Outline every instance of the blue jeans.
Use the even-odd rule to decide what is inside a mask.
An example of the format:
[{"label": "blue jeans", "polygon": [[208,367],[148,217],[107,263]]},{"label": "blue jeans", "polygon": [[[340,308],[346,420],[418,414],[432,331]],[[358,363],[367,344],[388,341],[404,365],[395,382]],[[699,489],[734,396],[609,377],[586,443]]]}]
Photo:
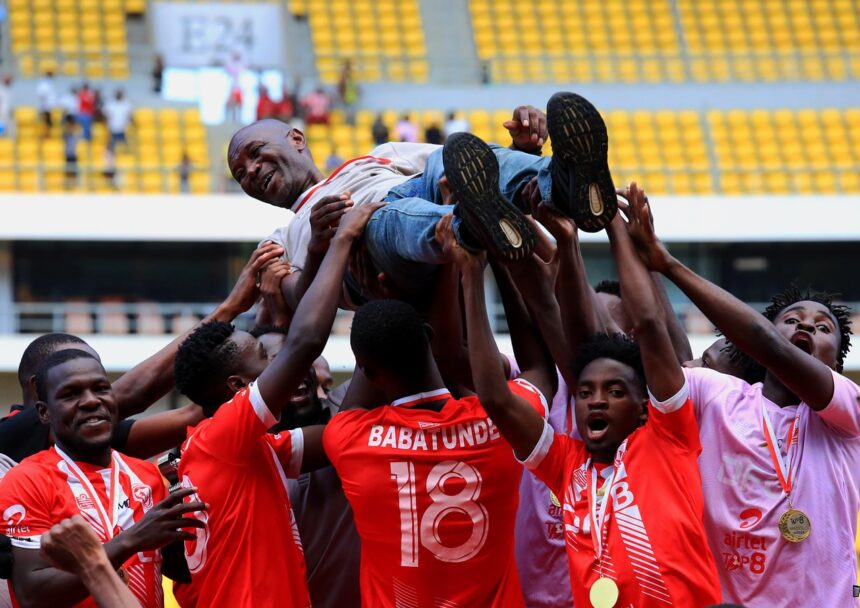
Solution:
[{"label": "blue jeans", "polygon": [[81,113],[77,115],[77,121],[81,126],[83,139],[87,141],[92,141],[92,130],[93,116],[88,114]]},{"label": "blue jeans", "polygon": [[[452,211],[453,207],[443,205],[438,182],[444,174],[441,148],[430,154],[423,173],[393,188],[386,197],[387,205],[373,213],[365,231],[365,243],[372,262],[410,300],[422,299],[432,287],[437,265],[444,263],[441,248],[435,239],[435,228],[441,218]],[[500,166],[499,188],[509,202],[513,201],[527,183],[536,177],[543,200],[550,200],[551,184],[549,165],[551,159],[492,145]],[[454,217],[454,231],[458,231],[460,218]]]}]

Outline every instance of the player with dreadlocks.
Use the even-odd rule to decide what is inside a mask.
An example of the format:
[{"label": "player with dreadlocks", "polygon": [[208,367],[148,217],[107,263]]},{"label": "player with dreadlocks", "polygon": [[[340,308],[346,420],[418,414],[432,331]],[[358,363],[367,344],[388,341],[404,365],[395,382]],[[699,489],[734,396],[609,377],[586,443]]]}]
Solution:
[{"label": "player with dreadlocks", "polygon": [[860,387],[839,373],[850,345],[849,309],[833,303],[833,296],[790,288],[775,297],[762,316],[724,290],[696,275],[670,254],[654,233],[648,202],[637,199],[626,210],[641,258],[652,271],[660,272],[677,285],[733,345],[765,369],[763,382],[751,385],[740,379],[703,368],[684,370],[696,413],[703,450],[699,460],[705,499],[705,521],[711,547],[716,557],[724,599],[753,608],[803,605],[856,606],[854,594],[857,566],[854,544],[860,495]]}]

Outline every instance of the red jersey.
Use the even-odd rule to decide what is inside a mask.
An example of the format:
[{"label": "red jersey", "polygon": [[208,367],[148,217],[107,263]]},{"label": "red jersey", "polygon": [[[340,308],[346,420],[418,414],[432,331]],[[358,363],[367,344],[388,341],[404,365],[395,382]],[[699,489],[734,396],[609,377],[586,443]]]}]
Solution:
[{"label": "red jersey", "polygon": [[[649,402],[649,421],[630,435],[616,456],[614,465],[594,466],[582,441],[554,432],[547,424],[540,441],[525,463],[563,502],[566,547],[575,606],[590,606],[589,590],[599,576],[594,539],[600,533],[604,547],[601,561],[603,576],[614,579],[621,593],[615,606],[645,608],[672,606],[689,607],[720,603],[720,590],[714,563],[704,530],[704,504],[697,458],[701,450],[694,411],[685,385],[676,396],[663,403]],[[602,526],[593,526],[594,519],[602,520]]]},{"label": "red jersey", "polygon": [[[10,537],[13,546],[25,549],[39,550],[42,535],[54,525],[75,515],[81,515],[104,543],[133,525],[155,504],[167,496],[165,485],[156,467],[151,463],[112,452],[111,465],[107,468],[83,462],[73,461],[55,446],[27,458],[8,472],[0,485],[0,509],[3,533]],[[159,550],[137,553],[122,566],[129,588],[144,608],[162,608],[164,604],[161,583],[161,555]],[[95,602],[90,598],[76,606],[96,608]],[[13,604],[18,606],[10,580]]]},{"label": "red jersey", "polygon": [[264,402],[255,384],[251,384],[218,409],[213,417],[200,423],[183,446],[179,474],[183,487],[198,487],[198,493],[187,498],[188,502],[199,500],[209,504],[208,511],[193,514],[206,525],[197,531],[197,540],[186,542],[186,559],[200,606],[237,608],[252,607],[304,608],[310,605],[301,546],[286,488],[286,477],[298,477],[303,451],[303,435],[300,429],[277,435],[268,435],[266,430],[277,422]]},{"label": "red jersey", "polygon": [[[344,492],[351,505],[362,544],[360,585],[363,605],[378,608],[463,608],[480,607],[516,608],[524,605],[514,558],[514,527],[521,467],[476,397],[453,400],[446,389],[401,398],[387,407],[339,412],[324,430],[324,447],[341,480]],[[511,381],[510,388],[545,416],[545,402],[536,388],[524,381]],[[410,407],[446,396],[450,398],[439,412]]]}]

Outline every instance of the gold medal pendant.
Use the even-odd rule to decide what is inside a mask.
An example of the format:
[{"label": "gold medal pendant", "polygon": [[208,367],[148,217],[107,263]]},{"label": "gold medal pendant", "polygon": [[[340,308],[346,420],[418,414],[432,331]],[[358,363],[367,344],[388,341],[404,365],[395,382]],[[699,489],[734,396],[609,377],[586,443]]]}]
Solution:
[{"label": "gold medal pendant", "polygon": [[617,585],[614,580],[605,577],[601,577],[591,586],[589,596],[593,608],[612,608],[615,606],[619,596],[619,590]]},{"label": "gold medal pendant", "polygon": [[778,526],[781,534],[784,539],[790,542],[795,543],[802,542],[811,535],[811,521],[804,512],[790,507],[780,518]]}]

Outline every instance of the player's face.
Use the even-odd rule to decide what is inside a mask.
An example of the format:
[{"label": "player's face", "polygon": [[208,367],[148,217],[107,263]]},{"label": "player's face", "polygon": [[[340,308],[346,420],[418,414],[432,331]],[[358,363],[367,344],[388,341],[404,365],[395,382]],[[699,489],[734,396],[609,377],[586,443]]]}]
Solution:
[{"label": "player's face", "polygon": [[316,182],[316,171],[310,156],[301,153],[306,147],[303,133],[276,121],[261,121],[244,128],[235,135],[230,148],[236,151],[227,159],[231,174],[249,196],[278,207],[290,207],[305,189]]},{"label": "player's face", "polygon": [[837,358],[839,353],[841,337],[838,323],[827,307],[822,304],[811,301],[800,301],[789,306],[780,312],[774,321],[776,329],[795,346],[806,352],[833,369],[837,368]]},{"label": "player's face", "polygon": [[269,362],[273,360],[284,346],[286,339],[286,335],[279,332],[272,332],[261,335],[258,340],[265,351]]},{"label": "player's face", "polygon": [[317,378],[313,366],[305,378],[295,391],[290,400],[288,417],[293,426],[304,426],[318,421],[322,410],[322,405],[317,395]]},{"label": "player's face", "polygon": [[575,395],[575,413],[577,426],[587,448],[597,462],[611,462],[618,447],[626,437],[645,421],[647,413],[647,398],[643,395],[634,370],[625,364],[611,359],[601,358],[593,361],[584,368],[579,378]]},{"label": "player's face", "polygon": [[317,385],[317,397],[321,400],[326,398],[331,390],[334,382],[330,367],[327,361],[324,357],[318,357],[313,364],[313,369],[316,375]]},{"label": "player's face", "polygon": [[230,339],[238,349],[237,363],[237,368],[234,375],[239,376],[244,379],[246,384],[256,379],[268,365],[270,361],[268,353],[262,342],[247,332],[237,330],[233,334]]},{"label": "player's face", "polygon": [[632,324],[623,305],[621,298],[612,294],[601,292],[596,294],[599,301],[605,308],[615,322],[624,333],[629,335],[632,330]]},{"label": "player's face", "polygon": [[686,362],[682,365],[689,368],[702,367],[711,369],[743,379],[742,370],[732,362],[727,351],[723,350],[727,347],[727,342],[725,338],[719,338],[703,352],[702,357]]},{"label": "player's face", "polygon": [[77,358],[58,365],[49,370],[46,380],[46,403],[38,405],[43,421],[50,425],[57,443],[75,455],[101,450],[110,445],[117,417],[116,403],[110,382],[99,362],[89,358]]}]

